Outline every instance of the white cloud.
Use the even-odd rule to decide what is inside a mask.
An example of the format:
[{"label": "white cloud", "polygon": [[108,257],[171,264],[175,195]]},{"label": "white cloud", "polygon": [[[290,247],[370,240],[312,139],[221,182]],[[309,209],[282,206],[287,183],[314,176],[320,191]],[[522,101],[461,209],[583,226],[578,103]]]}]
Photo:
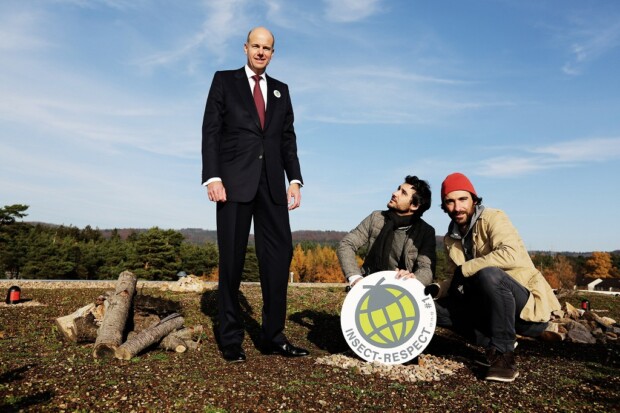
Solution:
[{"label": "white cloud", "polygon": [[[317,26],[321,26],[321,19],[314,8],[314,2],[293,2],[285,0],[263,0],[267,7],[266,18],[270,25],[291,30],[298,33],[305,33],[311,35],[316,33]],[[276,46],[278,36],[276,32]]]},{"label": "white cloud", "polygon": [[539,170],[548,168],[549,166],[545,164],[543,160],[535,158],[501,156],[480,161],[477,171],[478,175],[499,177],[504,176],[517,176],[527,174]]},{"label": "white cloud", "polygon": [[[381,67],[363,66],[361,67],[348,68],[346,72],[347,76],[372,79],[378,79],[382,80],[386,79],[392,81],[400,81],[416,83],[431,83],[449,85],[462,85],[472,83],[461,80],[445,78],[418,74],[409,70],[403,70],[399,68],[387,67]],[[341,71],[343,69],[337,69]]]},{"label": "white cloud", "polygon": [[572,162],[599,162],[620,159],[620,138],[594,138],[588,139],[569,141],[533,149],[531,152],[548,156],[559,163]]},{"label": "white cloud", "polygon": [[[587,163],[593,163],[620,160],[620,138],[592,138],[555,143],[555,144],[521,150],[527,154],[522,155],[504,156],[493,157],[479,162],[478,174],[485,176],[516,176],[528,174],[539,170],[571,167],[575,167]],[[519,152],[519,149],[510,149],[512,153]],[[505,153],[508,149],[501,148]]]},{"label": "white cloud", "polygon": [[584,23],[580,19],[578,28],[574,29],[567,37],[573,39],[570,48],[570,52],[571,58],[563,65],[562,69],[565,74],[572,75],[580,75],[583,71],[583,67],[599,58],[620,46],[620,23],[617,16],[609,21],[600,21],[609,18],[609,16],[605,16],[592,20],[588,20]]},{"label": "white cloud", "polygon": [[485,97],[473,88],[475,83],[459,79],[421,74],[395,66],[384,66],[380,68],[375,66],[322,66],[320,76],[316,76],[316,71],[308,66],[291,61],[277,62],[287,69],[285,77],[294,87],[293,91],[295,99],[296,113],[300,119],[310,119],[322,122],[344,124],[417,124],[433,122],[457,113],[491,107],[510,106],[511,102]]},{"label": "white cloud", "polygon": [[[192,144],[192,124],[187,122],[194,110],[199,111],[199,106],[188,108],[194,102],[176,101],[171,99],[153,100],[134,94],[122,87],[84,73],[78,73],[69,67],[49,63],[44,67],[35,61],[15,59],[0,67],[0,79],[11,79],[11,82],[0,82],[0,127],[15,126],[36,134],[43,133],[46,138],[44,143],[48,145],[76,145],[94,148],[100,152],[115,153],[129,148],[181,157],[195,155],[196,149]],[[9,135],[5,133],[4,137],[9,139]]]},{"label": "white cloud", "polygon": [[136,7],[138,5],[144,1],[138,0],[53,0],[53,3],[68,4],[83,8],[94,8],[102,6],[105,7],[122,10]]},{"label": "white cloud", "polygon": [[[240,36],[239,27],[249,27],[248,18],[244,12],[247,5],[247,0],[216,0],[208,1],[204,1],[206,19],[198,32],[187,36],[173,49],[159,52],[137,61],[138,65],[146,67],[164,66],[185,59],[193,60],[197,58],[204,59],[204,54],[201,49],[205,48],[210,54],[220,60],[225,58],[229,49],[228,42],[233,38]],[[235,51],[240,50],[243,45],[239,44]],[[191,68],[194,63],[190,63]]]},{"label": "white cloud", "polygon": [[328,20],[336,22],[347,23],[362,20],[380,11],[380,6],[381,0],[323,0],[326,6],[325,13]]},{"label": "white cloud", "polygon": [[0,13],[0,51],[8,52],[9,51],[23,51],[39,49],[49,46],[49,42],[36,34],[40,23],[40,16],[38,12],[26,11],[22,12],[16,11],[8,12]]},{"label": "white cloud", "polygon": [[566,62],[562,68],[562,70],[565,74],[573,76],[579,75],[583,72],[582,71],[576,67],[577,66],[570,62]]}]

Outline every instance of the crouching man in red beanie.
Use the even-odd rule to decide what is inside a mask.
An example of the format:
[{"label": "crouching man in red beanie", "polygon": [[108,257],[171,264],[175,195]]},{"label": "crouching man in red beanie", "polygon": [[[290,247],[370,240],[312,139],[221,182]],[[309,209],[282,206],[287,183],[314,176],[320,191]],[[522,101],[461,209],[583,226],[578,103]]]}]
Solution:
[{"label": "crouching man in red beanie", "polygon": [[470,180],[462,173],[454,173],[447,176],[441,187],[442,209],[452,218],[444,242],[449,259],[451,278],[441,284],[436,303],[437,311],[437,324],[457,331],[486,349],[486,363],[489,367],[485,379],[512,383],[518,375],[514,354],[516,343],[516,334],[535,337],[554,333],[549,322],[552,312],[560,309],[560,305],[548,283],[534,265],[519,234],[503,211],[484,207]]}]

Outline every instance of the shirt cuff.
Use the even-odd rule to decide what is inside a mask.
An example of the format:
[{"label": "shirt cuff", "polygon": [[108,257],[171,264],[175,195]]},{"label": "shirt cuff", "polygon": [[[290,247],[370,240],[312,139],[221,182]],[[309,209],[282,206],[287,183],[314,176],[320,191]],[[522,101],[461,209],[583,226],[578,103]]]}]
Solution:
[{"label": "shirt cuff", "polygon": [[222,180],[222,179],[218,177],[214,177],[207,180],[207,181],[202,184],[202,185],[206,187],[207,186],[211,183],[214,182],[221,182]]},{"label": "shirt cuff", "polygon": [[356,274],[357,275],[352,275],[348,277],[347,278],[348,283],[349,281],[349,285],[351,285],[357,280],[363,278],[362,275]]},{"label": "shirt cuff", "polygon": [[302,186],[303,188],[303,184],[300,180],[294,179],[290,181],[289,185],[292,184],[299,184],[301,188]]}]

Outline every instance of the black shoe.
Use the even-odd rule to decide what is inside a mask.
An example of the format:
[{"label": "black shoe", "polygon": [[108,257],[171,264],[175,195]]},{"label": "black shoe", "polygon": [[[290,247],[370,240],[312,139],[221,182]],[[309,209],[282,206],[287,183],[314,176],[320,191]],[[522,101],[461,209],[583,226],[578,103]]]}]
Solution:
[{"label": "black shoe", "polygon": [[495,358],[491,364],[486,375],[485,380],[505,382],[513,382],[519,374],[516,365],[514,352],[501,353],[497,352]]},{"label": "black shoe", "polygon": [[222,354],[224,359],[229,362],[242,362],[246,361],[246,355],[240,345],[229,345],[223,349]]},{"label": "black shoe", "polygon": [[[495,347],[489,347],[485,352],[485,357],[486,358],[482,359],[475,360],[475,363],[485,367],[490,367],[496,359],[501,353],[498,352]],[[514,349],[516,349],[518,345],[518,341],[515,341],[514,345]]]},{"label": "black shoe", "polygon": [[262,349],[263,354],[278,354],[287,357],[298,357],[307,356],[310,354],[308,350],[292,345],[290,342],[286,341],[284,343],[278,344],[273,344],[266,346]]}]

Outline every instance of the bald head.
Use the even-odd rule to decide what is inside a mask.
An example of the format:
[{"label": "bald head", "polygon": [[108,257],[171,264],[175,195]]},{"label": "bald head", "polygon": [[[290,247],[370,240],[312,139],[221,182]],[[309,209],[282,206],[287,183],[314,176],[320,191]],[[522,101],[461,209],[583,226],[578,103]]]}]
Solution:
[{"label": "bald head", "polygon": [[249,31],[247,40],[244,46],[244,51],[247,57],[247,65],[256,75],[262,75],[265,71],[272,57],[274,50],[274,38],[271,32],[267,29],[263,27],[257,27]]},{"label": "bald head", "polygon": [[259,31],[263,33],[263,34],[267,34],[271,37],[272,41],[272,48],[276,47],[275,46],[275,38],[272,32],[266,28],[261,26],[253,28],[248,32],[248,33],[246,41],[246,44],[248,44],[252,35],[255,31]]}]

